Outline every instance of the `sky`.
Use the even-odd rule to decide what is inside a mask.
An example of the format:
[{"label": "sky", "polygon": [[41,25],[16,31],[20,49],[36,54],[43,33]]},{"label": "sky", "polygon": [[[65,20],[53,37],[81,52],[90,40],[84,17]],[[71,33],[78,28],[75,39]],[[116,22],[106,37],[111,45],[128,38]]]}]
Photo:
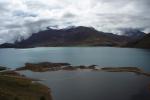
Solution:
[{"label": "sky", "polygon": [[57,28],[55,29],[66,28],[72,26],[82,26],[93,27],[99,31],[110,32],[114,33],[121,34],[122,29],[127,29],[129,28],[134,29],[138,29],[144,32],[150,32],[150,0],[0,0],[0,44],[5,43],[12,43],[16,41],[16,40],[19,41],[23,39],[26,39],[34,33],[39,32],[37,31],[45,30],[47,26],[48,27]]}]

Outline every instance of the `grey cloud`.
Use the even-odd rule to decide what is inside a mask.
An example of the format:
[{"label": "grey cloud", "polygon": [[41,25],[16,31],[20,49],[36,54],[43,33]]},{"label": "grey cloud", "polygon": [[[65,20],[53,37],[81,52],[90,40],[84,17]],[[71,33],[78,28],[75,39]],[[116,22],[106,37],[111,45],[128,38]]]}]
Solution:
[{"label": "grey cloud", "polygon": [[70,12],[66,13],[62,16],[65,18],[72,18],[76,17],[76,15],[72,13],[68,13]]},{"label": "grey cloud", "polygon": [[37,17],[37,15],[33,13],[31,13],[20,11],[14,11],[13,14],[14,16],[25,17]]},{"label": "grey cloud", "polygon": [[95,28],[98,30],[108,32],[112,32],[116,33],[120,31],[117,30],[124,29],[132,28],[135,29],[140,29],[141,31],[150,32],[150,0],[81,0],[27,0],[6,0],[4,1],[0,1],[0,14],[1,12],[0,20],[1,24],[0,25],[0,44],[3,43],[7,42],[12,43],[16,41],[20,41],[21,39],[25,39],[27,38],[34,33],[35,33],[41,30],[44,30],[48,27],[59,28],[63,28],[73,26],[90,26]]}]

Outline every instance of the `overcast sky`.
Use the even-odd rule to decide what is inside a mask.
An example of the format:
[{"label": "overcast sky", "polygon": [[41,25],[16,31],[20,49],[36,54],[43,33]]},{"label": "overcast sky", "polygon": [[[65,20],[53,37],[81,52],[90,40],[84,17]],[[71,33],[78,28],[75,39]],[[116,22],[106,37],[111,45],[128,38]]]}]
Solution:
[{"label": "overcast sky", "polygon": [[20,40],[20,39],[29,37],[32,33],[35,33],[41,30],[44,30],[48,26],[55,28],[63,28],[71,26],[88,26],[93,27],[100,31],[109,32],[119,33],[120,28],[121,29],[132,28],[139,29],[142,31],[146,32],[150,32],[150,0],[0,0],[0,44],[7,42],[13,42],[17,39]]}]

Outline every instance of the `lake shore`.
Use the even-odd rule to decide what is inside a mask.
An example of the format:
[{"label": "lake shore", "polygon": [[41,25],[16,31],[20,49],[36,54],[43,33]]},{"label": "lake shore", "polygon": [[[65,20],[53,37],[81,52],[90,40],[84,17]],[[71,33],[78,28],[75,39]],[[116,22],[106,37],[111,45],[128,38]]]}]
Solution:
[{"label": "lake shore", "polygon": [[[23,75],[21,75],[18,73],[16,72],[27,70],[29,70],[33,72],[39,72],[58,71],[62,70],[67,71],[86,71],[107,72],[127,72],[134,73],[138,75],[143,75],[147,77],[150,77],[150,73],[145,72],[141,69],[136,67],[100,67],[96,65],[91,65],[87,66],[83,65],[78,66],[74,66],[69,63],[58,63],[46,62],[43,62],[39,63],[26,63],[25,66],[17,68],[16,69],[16,70],[5,71],[0,72],[0,80],[2,85],[0,85],[0,99],[6,98],[9,100],[13,100],[9,98],[13,98],[15,100],[19,98],[19,100],[27,100],[25,99],[32,100],[52,100],[52,98],[51,93],[49,88],[43,85],[36,82],[38,80],[28,78]],[[150,92],[150,85],[148,85],[147,88]],[[28,95],[30,95],[30,98],[28,98]],[[12,84],[10,85],[7,84]],[[29,92],[26,91],[31,91]],[[4,68],[3,66],[2,68]]]},{"label": "lake shore", "polygon": [[28,78],[14,71],[2,71],[4,72],[0,72],[0,100],[52,100],[51,92],[49,88],[44,85],[41,84],[30,78]]},{"label": "lake shore", "polygon": [[[103,72],[101,71],[110,72],[127,72],[134,73],[138,75],[143,75],[147,77],[150,77],[150,73],[146,72],[143,70],[137,67],[100,67],[96,65],[91,65],[87,66],[83,65],[78,66],[74,66],[69,63],[58,63],[46,62],[43,62],[39,63],[26,63],[24,67],[17,68],[16,71],[31,70],[29,71],[37,72],[41,72],[54,71],[58,71],[62,70],[67,71],[88,71],[86,70],[90,71],[94,71]],[[147,86],[147,87],[150,92],[150,85]]]}]

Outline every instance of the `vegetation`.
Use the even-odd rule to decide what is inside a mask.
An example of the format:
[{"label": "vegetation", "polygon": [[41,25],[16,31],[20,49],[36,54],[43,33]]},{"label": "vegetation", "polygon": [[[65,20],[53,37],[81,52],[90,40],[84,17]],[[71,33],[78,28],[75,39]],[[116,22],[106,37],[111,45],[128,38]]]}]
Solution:
[{"label": "vegetation", "polygon": [[48,88],[45,86],[39,83],[35,82],[34,82],[30,79],[20,76],[16,74],[11,74],[11,76],[9,72],[9,75],[7,71],[7,73],[2,72],[4,73],[0,73],[0,100],[52,100],[51,97],[49,88]]},{"label": "vegetation", "polygon": [[85,69],[96,70],[96,66],[95,68],[96,65],[92,65],[88,66],[82,65],[78,66],[74,66],[68,63],[58,63],[46,62],[43,62],[39,63],[26,63],[24,67],[21,67],[16,69],[17,71],[24,70],[30,70],[34,72],[40,72],[51,71],[66,70],[70,70]]},{"label": "vegetation", "polygon": [[0,71],[5,70],[8,68],[0,66]]},{"label": "vegetation", "polygon": [[19,71],[20,70],[30,70],[35,72],[39,72],[52,71],[60,70],[63,66],[68,66],[71,64],[67,63],[56,63],[46,62],[43,62],[39,63],[35,64],[37,63],[26,63],[24,67],[16,68],[18,69],[15,69]]}]

